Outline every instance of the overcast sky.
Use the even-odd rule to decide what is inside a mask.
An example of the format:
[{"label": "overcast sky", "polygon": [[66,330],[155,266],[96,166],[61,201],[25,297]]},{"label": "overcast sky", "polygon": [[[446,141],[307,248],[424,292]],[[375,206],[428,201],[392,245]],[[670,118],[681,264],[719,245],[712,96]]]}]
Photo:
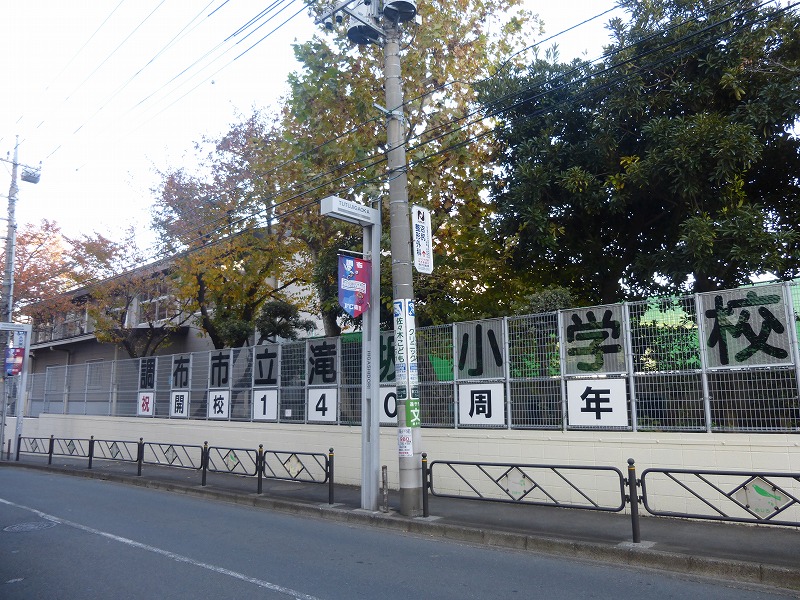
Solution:
[{"label": "overcast sky", "polygon": [[[68,235],[98,231],[115,238],[127,224],[149,225],[150,188],[158,182],[153,170],[191,164],[194,144],[205,136],[217,137],[242,116],[250,115],[253,107],[270,108],[283,93],[286,76],[294,67],[290,43],[309,39],[316,29],[299,0],[262,1],[231,0],[0,0],[0,47],[3,59],[0,105],[0,158],[13,157],[15,134],[20,136],[20,163],[43,166],[39,185],[20,182],[16,217],[19,225],[47,218],[57,221]],[[542,16],[551,35],[613,7],[614,0],[564,0],[548,2],[529,0],[530,8]],[[605,17],[558,38],[563,59],[585,53],[595,59],[606,39]],[[10,182],[11,165],[0,162],[0,195],[6,196]],[[273,5],[274,9],[251,27],[238,31],[263,10]],[[6,214],[6,202],[0,202],[2,217]]]}]

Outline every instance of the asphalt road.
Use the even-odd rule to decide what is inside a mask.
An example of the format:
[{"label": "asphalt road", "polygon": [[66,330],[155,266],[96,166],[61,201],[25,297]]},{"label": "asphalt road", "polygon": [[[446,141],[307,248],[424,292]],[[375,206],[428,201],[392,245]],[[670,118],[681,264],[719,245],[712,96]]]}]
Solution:
[{"label": "asphalt road", "polygon": [[522,598],[570,599],[669,598],[704,599],[793,598],[789,591],[696,579],[656,572],[539,556],[531,553],[481,547],[320,520],[295,517],[259,509],[108,482],[19,469],[1,469],[0,474],[0,599],[35,599],[238,599],[243,598],[345,600],[380,598],[384,600]]}]

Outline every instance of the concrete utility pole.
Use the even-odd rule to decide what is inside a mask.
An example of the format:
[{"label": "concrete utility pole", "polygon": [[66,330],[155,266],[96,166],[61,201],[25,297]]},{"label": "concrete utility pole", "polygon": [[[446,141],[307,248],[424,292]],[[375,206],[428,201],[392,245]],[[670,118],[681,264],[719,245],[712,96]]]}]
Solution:
[{"label": "concrete utility pole", "polygon": [[[3,300],[0,315],[0,321],[5,322],[11,322],[13,313],[13,286],[16,232],[15,211],[15,206],[19,189],[17,184],[18,164],[18,137],[14,150],[14,158],[12,164],[12,175],[8,198],[7,233],[5,249],[5,266],[2,293]],[[3,333],[0,337],[3,341],[7,340],[7,333]],[[7,347],[4,343],[3,348]]]},{"label": "concrete utility pole", "polygon": [[[8,336],[14,331],[22,331],[25,337],[23,359],[23,369],[16,392],[16,439],[22,434],[22,423],[25,411],[26,382],[28,355],[32,332],[31,325],[22,325],[12,324],[13,312],[14,273],[16,238],[15,206],[19,189],[17,183],[19,163],[18,156],[19,141],[17,136],[12,164],[12,175],[8,198],[7,232],[5,250],[5,265],[2,289],[2,301],[0,305],[0,337],[3,389],[0,414],[0,452],[3,448],[6,416],[6,406],[9,395],[8,380],[5,363],[5,351],[8,346]],[[40,170],[23,165],[22,180],[32,183],[38,183]]]},{"label": "concrete utility pole", "polygon": [[420,409],[415,328],[411,233],[407,186],[407,169],[405,147],[405,125],[400,57],[401,23],[413,20],[417,13],[416,0],[342,0],[321,16],[319,21],[331,30],[341,20],[341,12],[349,15],[348,38],[358,44],[380,43],[382,38],[384,48],[385,108],[377,107],[387,115],[387,151],[394,321],[395,329],[395,366],[397,397],[399,479],[401,499],[401,513],[406,516],[421,515],[422,486]]},{"label": "concrete utility pole", "polygon": [[[412,269],[412,255],[409,208],[407,186],[407,168],[405,146],[405,125],[400,57],[400,29],[397,23],[388,23],[385,29],[386,35],[384,45],[386,107],[388,112],[387,127],[387,161],[388,165],[393,297],[394,301],[396,353],[398,431],[400,436],[399,467],[401,502],[401,514],[409,516],[418,515],[421,509],[422,478],[421,465],[421,430],[419,424],[419,389],[417,377],[416,345],[413,304],[414,296]],[[411,448],[403,447],[402,436],[411,433]],[[398,327],[398,312],[404,322]],[[404,340],[405,344],[398,344],[397,340]]]}]

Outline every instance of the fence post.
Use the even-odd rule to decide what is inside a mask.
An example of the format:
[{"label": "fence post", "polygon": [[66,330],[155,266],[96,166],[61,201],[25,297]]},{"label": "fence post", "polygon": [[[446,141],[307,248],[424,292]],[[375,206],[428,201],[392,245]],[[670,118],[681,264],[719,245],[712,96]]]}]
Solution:
[{"label": "fence post", "polygon": [[16,460],[18,463],[20,459],[20,455],[21,445],[22,435],[20,434],[17,439],[16,454]]},{"label": "fence post", "polygon": [[638,509],[638,483],[636,476],[635,462],[633,458],[628,458],[628,477],[629,497],[632,525],[633,543],[639,543],[641,542]]},{"label": "fence post", "polygon": [[137,475],[141,477],[142,471],[142,466],[144,455],[144,445],[143,438],[140,437],[138,444],[137,459]]},{"label": "fence post", "polygon": [[259,444],[256,466],[258,482],[257,487],[257,493],[262,494],[263,479],[264,467],[264,455],[263,444]]},{"label": "fence post", "polygon": [[328,494],[329,505],[334,505],[334,449],[329,447],[328,462],[328,483],[329,487]]},{"label": "fence post", "polygon": [[54,435],[51,435],[50,438],[49,442],[48,459],[48,465],[51,465],[52,463],[53,454],[54,450]]},{"label": "fence post", "polygon": [[382,476],[382,493],[383,499],[382,512],[387,513],[389,512],[389,504],[388,481],[388,470],[386,465],[383,465],[381,470]]},{"label": "fence post", "polygon": [[422,452],[422,495],[423,517],[429,517],[429,512],[428,495],[429,487],[428,466],[427,453]]},{"label": "fence post", "polygon": [[95,443],[94,436],[90,436],[89,444],[88,457],[88,469],[91,469],[93,460],[94,448]]},{"label": "fence post", "polygon": [[203,448],[201,451],[202,478],[201,486],[206,486],[207,475],[208,461],[208,456],[209,450],[207,441],[205,441]]}]

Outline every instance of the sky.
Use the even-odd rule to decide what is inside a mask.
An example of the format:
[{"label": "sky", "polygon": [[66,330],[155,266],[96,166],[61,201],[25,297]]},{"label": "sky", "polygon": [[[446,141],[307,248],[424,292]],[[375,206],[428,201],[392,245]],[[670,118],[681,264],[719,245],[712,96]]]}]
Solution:
[{"label": "sky", "polygon": [[[19,160],[23,165],[42,166],[40,183],[19,182],[16,223],[37,223],[44,218],[56,221],[69,237],[96,232],[120,240],[125,227],[135,225],[146,246],[149,209],[154,199],[151,189],[159,183],[158,171],[195,164],[194,145],[205,137],[216,138],[225,133],[230,125],[251,114],[254,108],[272,110],[285,90],[286,76],[296,67],[290,44],[308,39],[319,30],[298,0],[71,0],[0,0],[0,45],[3,83],[0,98],[0,158],[12,159],[15,140],[19,135]],[[615,0],[561,0],[557,3],[528,0],[528,7],[543,18],[547,37],[613,7]],[[563,60],[581,55],[596,59],[607,38],[607,15],[557,38]],[[6,198],[11,180],[11,164],[0,161],[0,195]]]}]

